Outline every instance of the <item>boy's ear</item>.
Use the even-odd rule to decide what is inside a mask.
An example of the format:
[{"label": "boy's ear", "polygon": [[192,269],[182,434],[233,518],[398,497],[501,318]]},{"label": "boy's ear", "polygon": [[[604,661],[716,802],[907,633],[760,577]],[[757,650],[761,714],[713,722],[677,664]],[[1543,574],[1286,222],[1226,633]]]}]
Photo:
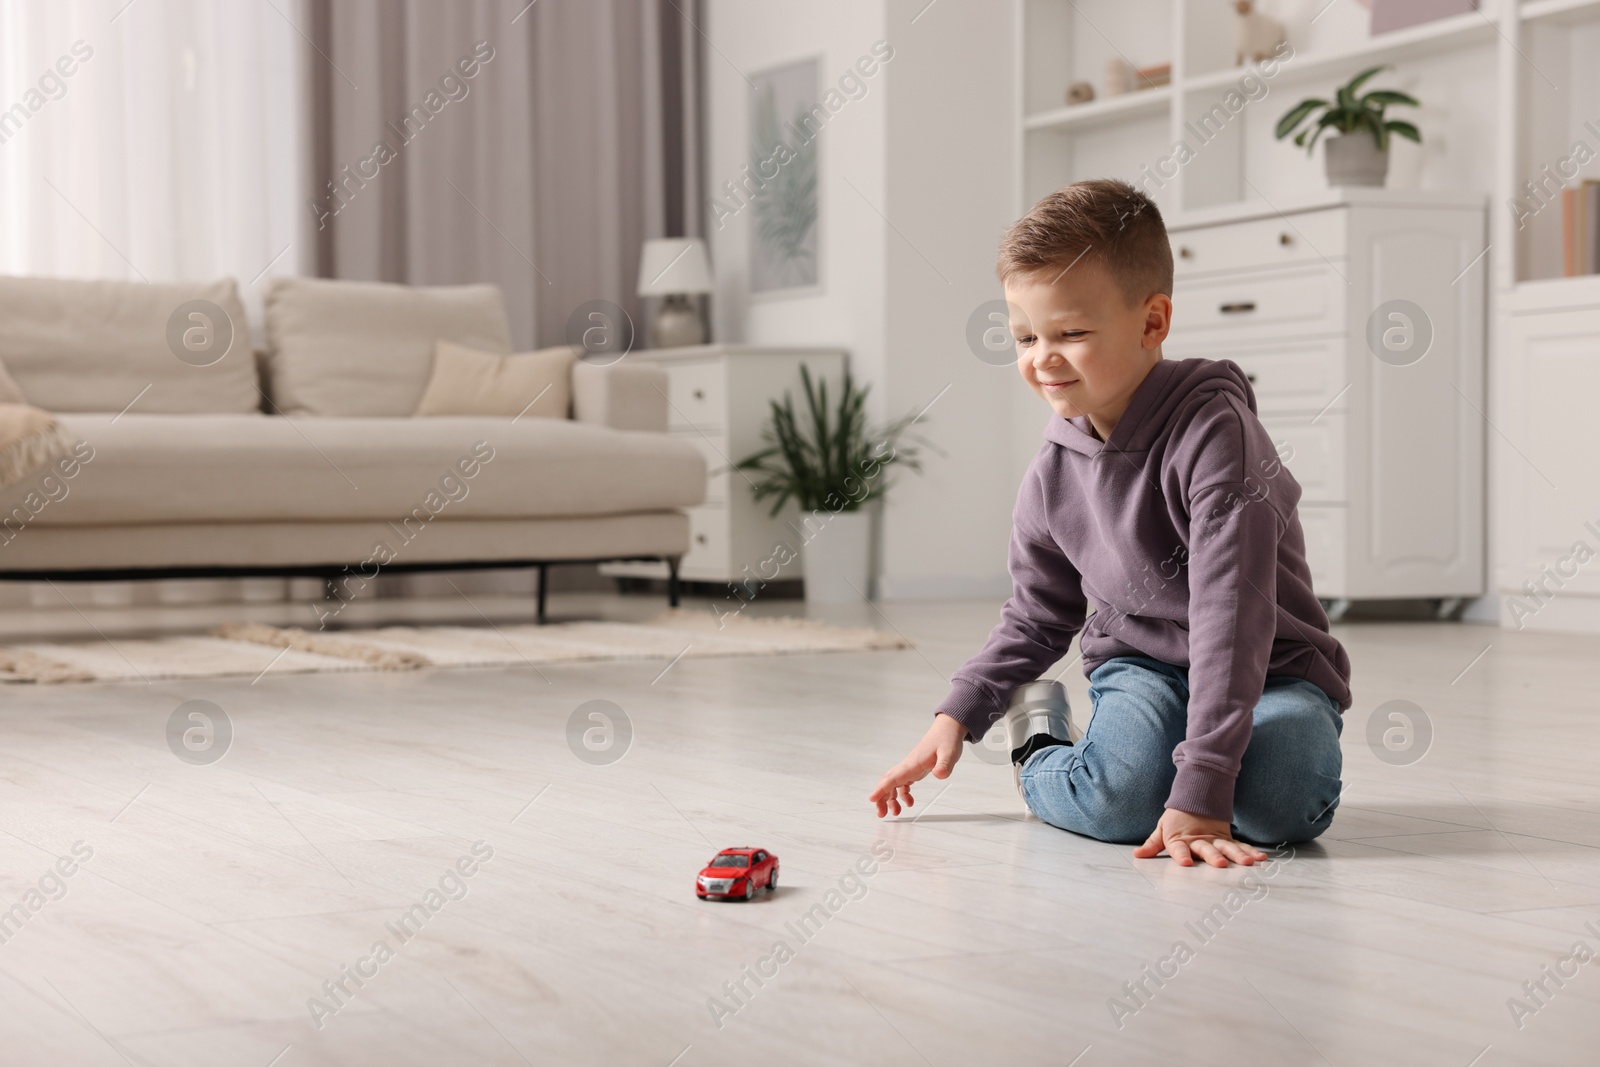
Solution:
[{"label": "boy's ear", "polygon": [[1171,297],[1161,293],[1154,293],[1143,304],[1144,329],[1141,341],[1142,348],[1148,350],[1160,347],[1170,332],[1172,309]]}]

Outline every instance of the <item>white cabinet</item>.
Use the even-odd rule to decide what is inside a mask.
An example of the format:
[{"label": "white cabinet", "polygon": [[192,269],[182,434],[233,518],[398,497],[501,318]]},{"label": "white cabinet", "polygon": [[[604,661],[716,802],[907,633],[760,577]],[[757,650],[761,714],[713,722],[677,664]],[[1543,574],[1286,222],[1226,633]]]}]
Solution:
[{"label": "white cabinet", "polygon": [[1482,199],[1467,196],[1378,190],[1338,190],[1296,205],[1236,207],[1168,221],[1175,262],[1174,326],[1164,351],[1168,358],[1229,358],[1246,370],[1256,393],[1260,415],[1303,490],[1300,510],[1316,592],[1329,599],[1473,597],[1484,592],[1483,401],[1485,216]]},{"label": "white cabinet", "polygon": [[[626,358],[660,364],[668,376],[669,432],[695,445],[707,459],[708,489],[705,503],[689,510],[691,546],[679,565],[683,580],[725,583],[753,577],[782,581],[803,577],[798,549],[804,539],[791,528],[797,512],[792,502],[777,517],[769,516],[770,501],[756,503],[745,475],[727,467],[766,446],[761,434],[769,419],[771,402],[789,392],[802,419],[806,404],[800,369],[807,366],[814,381],[827,382],[830,405],[836,402],[845,369],[845,351],[831,348],[797,348],[715,344],[677,348],[638,350]],[[620,576],[666,577],[665,565],[650,563],[615,563],[602,566],[603,573]],[[794,556],[774,577],[772,559],[779,544],[789,545]],[[792,553],[778,553],[778,559],[787,559]]]},{"label": "white cabinet", "polygon": [[1593,448],[1582,446],[1582,437],[1594,427],[1596,398],[1600,396],[1600,275],[1520,286],[1507,296],[1506,334],[1501,338],[1508,357],[1497,387],[1507,446],[1497,451],[1497,482],[1502,494],[1498,583],[1503,594],[1502,621],[1507,627],[1598,631],[1600,620],[1600,561],[1590,562],[1600,555],[1600,477],[1594,469]]}]

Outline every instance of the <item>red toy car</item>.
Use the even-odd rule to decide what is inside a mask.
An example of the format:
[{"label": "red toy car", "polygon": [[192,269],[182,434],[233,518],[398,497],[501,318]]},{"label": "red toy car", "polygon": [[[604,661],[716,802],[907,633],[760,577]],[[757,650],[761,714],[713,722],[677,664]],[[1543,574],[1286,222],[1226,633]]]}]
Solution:
[{"label": "red toy car", "polygon": [[724,849],[697,876],[696,893],[699,898],[718,897],[722,898],[741,897],[746,900],[752,899],[759,887],[774,892],[778,883],[778,858],[765,850],[745,847]]}]

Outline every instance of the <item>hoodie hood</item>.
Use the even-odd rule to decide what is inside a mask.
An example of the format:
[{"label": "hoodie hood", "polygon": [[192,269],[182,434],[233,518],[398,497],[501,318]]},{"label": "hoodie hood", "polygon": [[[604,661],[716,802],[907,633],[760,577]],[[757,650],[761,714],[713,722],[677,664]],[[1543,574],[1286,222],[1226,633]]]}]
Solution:
[{"label": "hoodie hood", "polygon": [[1051,417],[1043,434],[1048,441],[1087,455],[1095,455],[1106,449],[1122,452],[1146,452],[1179,424],[1186,414],[1210,401],[1218,392],[1232,393],[1244,401],[1253,415],[1257,413],[1256,399],[1245,373],[1233,361],[1192,358],[1180,360],[1165,359],[1155,364],[1135,391],[1123,415],[1106,443],[1098,440],[1086,415],[1073,418]]}]

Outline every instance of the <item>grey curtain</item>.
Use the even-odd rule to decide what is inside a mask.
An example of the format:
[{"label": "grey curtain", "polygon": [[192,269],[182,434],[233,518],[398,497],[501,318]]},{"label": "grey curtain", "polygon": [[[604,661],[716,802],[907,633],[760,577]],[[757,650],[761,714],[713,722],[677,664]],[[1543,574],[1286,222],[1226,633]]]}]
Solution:
[{"label": "grey curtain", "polygon": [[587,301],[601,298],[624,306],[641,332],[646,328],[636,289],[639,251],[647,237],[701,235],[701,0],[308,0],[308,132],[305,226],[319,276],[426,284],[493,281],[504,289],[515,345],[520,349],[562,343],[568,314]]}]

